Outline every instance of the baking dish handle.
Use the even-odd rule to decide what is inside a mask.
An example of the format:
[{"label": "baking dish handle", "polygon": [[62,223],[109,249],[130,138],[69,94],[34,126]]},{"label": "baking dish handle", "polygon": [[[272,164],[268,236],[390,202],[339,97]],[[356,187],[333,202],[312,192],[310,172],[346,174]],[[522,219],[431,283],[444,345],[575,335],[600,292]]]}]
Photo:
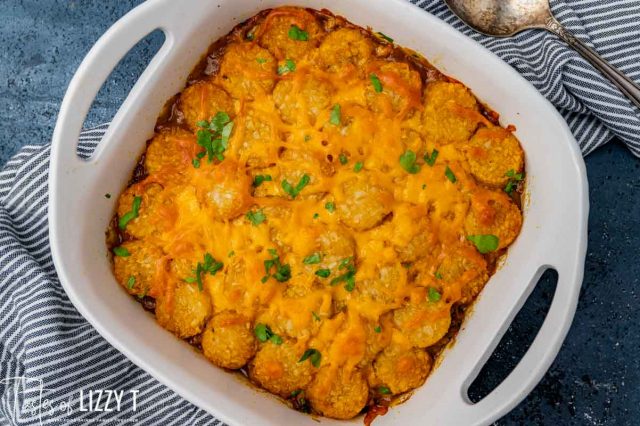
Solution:
[{"label": "baking dish handle", "polygon": [[140,41],[156,29],[162,30],[166,38],[162,47],[150,63],[145,72],[158,66],[161,59],[170,48],[179,29],[172,28],[171,22],[166,22],[168,16],[176,16],[171,13],[167,13],[167,9],[175,9],[178,14],[178,3],[171,0],[155,0],[145,2],[132,10],[110,27],[91,49],[80,65],[69,86],[62,102],[52,140],[52,164],[57,164],[59,160],[70,166],[75,166],[76,170],[86,162],[78,157],[76,153],[78,139],[87,114],[98,91],[122,58]]},{"label": "baking dish handle", "polygon": [[475,377],[470,377],[462,387],[459,397],[456,424],[465,425],[472,425],[488,424],[505,414],[526,397],[542,378],[554,360],[565,338],[576,310],[579,293],[583,276],[583,268],[580,261],[552,262],[559,266],[541,266],[535,276],[536,281],[545,270],[551,268],[556,270],[558,274],[558,280],[555,293],[549,310],[542,325],[530,347],[518,364],[504,380],[488,395],[476,404],[471,403],[467,394],[468,386]]}]

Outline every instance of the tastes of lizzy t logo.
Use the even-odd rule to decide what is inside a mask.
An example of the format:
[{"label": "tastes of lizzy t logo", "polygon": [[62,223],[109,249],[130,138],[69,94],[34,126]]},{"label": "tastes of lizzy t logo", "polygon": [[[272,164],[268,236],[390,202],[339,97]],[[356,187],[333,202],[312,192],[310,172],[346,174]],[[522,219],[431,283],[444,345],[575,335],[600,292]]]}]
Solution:
[{"label": "tastes of lizzy t logo", "polygon": [[[0,388],[5,388],[3,397],[9,409],[8,415],[18,423],[36,421],[40,424],[44,422],[84,423],[113,421],[109,418],[95,419],[91,417],[102,416],[106,413],[118,413],[118,423],[124,424],[137,422],[136,413],[138,406],[138,389],[125,390],[86,388],[71,390],[46,388],[42,380],[25,377],[11,377],[0,379]],[[130,415],[121,416],[125,413]]]}]

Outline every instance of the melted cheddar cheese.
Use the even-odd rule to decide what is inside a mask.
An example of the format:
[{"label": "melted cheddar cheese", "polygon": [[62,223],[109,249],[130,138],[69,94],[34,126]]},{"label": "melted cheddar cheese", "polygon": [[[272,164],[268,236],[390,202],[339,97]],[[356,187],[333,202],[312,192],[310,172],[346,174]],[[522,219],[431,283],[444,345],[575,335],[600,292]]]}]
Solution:
[{"label": "melted cheddar cheese", "polygon": [[461,310],[473,301],[488,279],[497,259],[518,235],[523,218],[517,201],[523,178],[523,153],[511,130],[502,128],[464,85],[439,73],[421,57],[329,13],[297,8],[281,8],[262,12],[214,44],[198,71],[159,124],[130,186],[120,196],[114,225],[119,240],[113,242],[115,276],[125,289],[154,309],[158,324],[197,346],[212,363],[228,369],[243,369],[254,383],[290,401],[295,408],[347,420],[370,407],[387,406],[392,399],[423,384],[440,349],[452,336]]}]

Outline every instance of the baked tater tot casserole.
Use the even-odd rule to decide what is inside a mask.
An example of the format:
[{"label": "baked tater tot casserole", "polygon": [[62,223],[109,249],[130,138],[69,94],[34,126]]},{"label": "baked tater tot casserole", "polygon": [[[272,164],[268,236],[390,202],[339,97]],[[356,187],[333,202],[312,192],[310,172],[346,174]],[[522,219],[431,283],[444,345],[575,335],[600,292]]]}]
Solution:
[{"label": "baked tater tot casserole", "polygon": [[360,28],[326,11],[287,7],[261,11],[213,44],[187,80],[186,88],[167,103],[129,184],[118,200],[117,211],[106,235],[119,285],[155,315],[158,324],[193,345],[215,366],[243,373],[252,383],[284,399],[293,409],[338,419],[349,419],[364,412],[368,423],[425,382],[440,352],[455,336],[465,314],[520,231],[522,222],[521,199],[524,183],[524,155],[511,127],[500,127],[497,114],[481,104],[465,85],[441,73],[419,55],[396,45],[389,36]]}]

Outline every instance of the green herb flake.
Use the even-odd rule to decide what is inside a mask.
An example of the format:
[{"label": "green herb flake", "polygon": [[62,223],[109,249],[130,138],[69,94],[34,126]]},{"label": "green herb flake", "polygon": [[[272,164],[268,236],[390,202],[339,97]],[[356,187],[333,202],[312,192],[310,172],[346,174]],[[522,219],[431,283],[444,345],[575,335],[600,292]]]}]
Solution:
[{"label": "green herb flake", "polygon": [[127,288],[130,290],[134,287],[136,280],[134,276],[130,276],[127,281]]},{"label": "green herb flake", "polygon": [[291,25],[288,32],[288,37],[293,40],[300,41],[308,41],[309,37],[308,33],[297,26],[295,25]]},{"label": "green herb flake", "polygon": [[272,181],[272,176],[268,174],[266,175],[256,175],[254,178],[253,183],[253,187],[258,187],[263,183]]},{"label": "green herb flake", "polygon": [[252,226],[257,226],[262,223],[266,220],[266,217],[262,210],[257,210],[255,211],[248,211],[246,214],[246,218],[254,225]]},{"label": "green herb flake", "polygon": [[364,165],[362,161],[358,161],[354,166],[353,170],[357,173],[361,171]]},{"label": "green herb flake", "polygon": [[314,319],[314,320],[319,321],[321,321],[321,317],[314,311],[311,312]]},{"label": "green herb flake", "polygon": [[339,156],[339,161],[342,165],[346,165],[348,161],[348,157],[343,153],[342,152]]},{"label": "green herb flake", "polygon": [[283,342],[282,338],[278,335],[274,333],[268,325],[262,323],[258,323],[254,328],[254,333],[256,337],[259,341],[263,343],[269,341],[277,345],[281,345]]},{"label": "green herb flake", "polygon": [[[209,121],[203,120],[196,124],[201,128],[197,133],[197,142],[205,151],[198,154],[197,159],[202,159],[206,155],[210,164],[215,158],[219,161],[224,160],[224,153],[227,148],[230,136],[233,130],[234,124],[227,113],[219,110]],[[200,167],[200,161],[192,162],[195,168]]]},{"label": "green herb flake", "polygon": [[[265,274],[260,281],[265,284],[270,277],[274,278],[279,282],[284,282],[288,281],[291,277],[291,270],[290,265],[286,264],[282,264],[278,254],[275,249],[269,249],[269,252],[272,258],[264,260]],[[272,274],[272,268],[274,271]]]},{"label": "green herb flake", "polygon": [[499,239],[497,236],[489,234],[490,235],[470,235],[466,238],[473,243],[481,254],[485,254],[497,250],[499,245]]},{"label": "green herb flake", "polygon": [[335,104],[332,109],[329,122],[335,126],[339,126],[341,123],[341,107],[339,104]]},{"label": "green herb flake", "polygon": [[352,256],[347,258],[343,259],[339,265],[339,270],[345,270],[342,274],[334,278],[330,281],[330,285],[333,286],[343,282],[345,283],[344,288],[350,292],[354,290],[355,286],[355,280],[356,268]]},{"label": "green herb flake", "polygon": [[195,169],[198,169],[200,166],[200,160],[196,158],[195,157],[192,161],[192,164]]},{"label": "green herb flake", "polygon": [[298,362],[303,362],[309,359],[313,366],[317,368],[320,366],[321,362],[321,354],[318,350],[313,348],[309,348],[304,352],[302,356],[299,360]]},{"label": "green herb flake", "polygon": [[335,212],[336,207],[334,202],[326,202],[324,208],[331,213]]},{"label": "green herb flake", "polygon": [[259,64],[263,64],[267,62],[268,60],[265,58],[260,58],[260,57],[256,59],[256,62]]},{"label": "green herb flake", "polygon": [[375,327],[374,330],[377,333],[381,333],[382,330],[381,325],[380,327],[379,325]]},{"label": "green herb flake", "polygon": [[287,74],[296,70],[296,66],[295,62],[291,59],[285,59],[284,63],[279,66],[277,70],[278,75],[283,75]]},{"label": "green herb flake", "polygon": [[457,179],[455,175],[448,165],[447,164],[445,171],[445,175],[450,182],[455,183],[457,182]]},{"label": "green herb flake", "polygon": [[311,135],[305,135],[304,137],[304,141],[307,142],[309,142],[311,139],[312,138]]},{"label": "green herb flake", "polygon": [[233,257],[235,255],[235,251],[234,250],[231,250],[230,252],[229,250],[228,257]]},{"label": "green herb flake", "polygon": [[435,163],[439,153],[438,149],[434,149],[431,153],[432,154],[425,153],[423,157],[424,160],[426,164],[432,167]]},{"label": "green herb flake", "polygon": [[304,174],[296,186],[294,188],[286,179],[281,182],[281,185],[284,191],[294,199],[295,199],[305,186],[306,187],[310,182],[310,177],[306,174]]},{"label": "green herb flake", "polygon": [[428,297],[431,302],[437,302],[441,299],[441,295],[440,292],[436,289],[432,287],[429,287],[428,292]]},{"label": "green herb flake", "polygon": [[386,395],[391,394],[391,392],[389,388],[385,386],[380,386],[378,389],[378,393],[383,394],[381,395]]},{"label": "green herb flake", "polygon": [[315,275],[316,275],[322,278],[326,278],[330,276],[331,272],[330,269],[322,268],[324,269],[319,269],[315,271]]},{"label": "green herb flake", "polygon": [[392,38],[381,32],[377,32],[378,36],[379,36],[383,39],[390,43],[392,43],[395,41]]},{"label": "green herb flake", "polygon": [[203,283],[202,279],[203,275],[208,274],[214,276],[219,271],[223,268],[224,264],[218,261],[209,253],[205,253],[204,257],[202,262],[198,262],[195,269],[193,269],[194,276],[188,277],[184,279],[185,282],[190,283],[197,283],[200,291],[203,291]]},{"label": "green herb flake", "polygon": [[122,257],[126,257],[130,256],[130,252],[125,247],[119,246],[113,248],[113,253],[117,256]]},{"label": "green herb flake", "polygon": [[118,226],[120,230],[124,230],[129,222],[137,218],[139,214],[139,210],[142,200],[141,196],[135,196],[132,205],[132,210],[126,213],[119,219]]},{"label": "green herb flake", "polygon": [[378,76],[374,73],[370,74],[370,80],[375,92],[380,93],[383,91],[382,83],[381,82]]},{"label": "green herb flake", "polygon": [[426,189],[427,184],[426,186],[426,184],[422,184],[422,188],[421,186],[422,190]]},{"label": "green herb flake", "polygon": [[434,274],[434,277],[439,280],[443,279],[443,277],[440,271],[437,270]]},{"label": "green herb flake", "polygon": [[420,166],[415,163],[417,158],[416,153],[410,150],[406,150],[399,158],[399,162],[402,168],[406,171],[411,174],[417,174],[420,170]]},{"label": "green herb flake", "polygon": [[506,172],[505,177],[506,175],[509,179],[504,189],[504,190],[507,194],[511,194],[516,187],[517,187],[518,183],[524,179],[524,174],[522,173],[517,173],[512,169],[510,169],[510,170]]},{"label": "green herb flake", "polygon": [[314,213],[313,218],[314,219],[320,218],[318,217],[320,216],[319,213]]},{"label": "green herb flake", "polygon": [[321,263],[322,257],[321,253],[317,252],[314,253],[308,256],[303,259],[303,263],[308,265]]}]

